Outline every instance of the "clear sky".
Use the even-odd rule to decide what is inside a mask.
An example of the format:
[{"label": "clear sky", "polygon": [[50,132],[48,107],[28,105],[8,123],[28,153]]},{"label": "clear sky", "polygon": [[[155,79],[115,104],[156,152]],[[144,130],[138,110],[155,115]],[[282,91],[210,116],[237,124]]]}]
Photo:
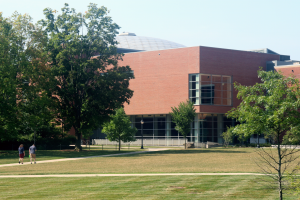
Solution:
[{"label": "clear sky", "polygon": [[22,14],[28,13],[37,21],[43,18],[43,9],[47,7],[60,11],[64,3],[68,3],[79,12],[83,12],[87,10],[87,6],[90,2],[105,6],[111,11],[110,15],[117,24],[121,27],[120,32],[133,32],[140,36],[145,36],[169,40],[187,46],[206,46],[231,49],[244,50],[248,50],[262,48],[268,48],[278,53],[286,55],[291,55],[291,59],[296,60],[300,60],[299,48],[300,44],[300,0],[92,0],[90,1],[68,0],[63,1],[59,0],[0,0],[0,11],[8,18],[15,10]]}]

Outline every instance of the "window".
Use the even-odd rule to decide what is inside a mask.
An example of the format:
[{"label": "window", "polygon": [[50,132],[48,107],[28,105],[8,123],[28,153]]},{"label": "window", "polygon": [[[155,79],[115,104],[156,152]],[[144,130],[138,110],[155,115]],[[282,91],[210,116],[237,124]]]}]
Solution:
[{"label": "window", "polygon": [[199,95],[200,97],[199,92],[199,74],[191,74],[189,78],[189,97],[191,101],[195,104],[199,104]]},{"label": "window", "polygon": [[232,104],[231,99],[231,93],[232,89],[231,76],[220,75],[204,74],[190,74],[189,77],[189,99],[196,105],[228,105],[230,106]]},{"label": "window", "polygon": [[201,104],[214,104],[214,86],[212,85],[201,85]]}]

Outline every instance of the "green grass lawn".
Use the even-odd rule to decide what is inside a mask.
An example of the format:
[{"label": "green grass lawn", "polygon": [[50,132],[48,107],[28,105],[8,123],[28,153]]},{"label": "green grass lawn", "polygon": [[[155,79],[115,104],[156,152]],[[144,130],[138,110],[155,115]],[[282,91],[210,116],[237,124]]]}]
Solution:
[{"label": "green grass lawn", "polygon": [[[88,173],[92,174],[113,173],[173,173],[188,172],[193,173],[204,172],[223,172],[227,173],[246,172],[260,173],[261,171],[254,162],[258,156],[255,152],[255,148],[233,148],[229,149],[219,148],[207,149],[171,150],[156,152],[152,152],[140,154],[119,156],[90,158],[82,160],[69,161],[50,163],[38,163],[41,155],[37,154],[37,165],[26,165],[6,167],[1,167],[0,171],[0,175],[9,174],[83,174]],[[77,152],[71,152],[72,156],[78,157]],[[107,153],[113,153],[111,152],[104,152]]]},{"label": "green grass lawn", "polygon": [[[145,176],[143,177],[91,177],[43,178],[0,178],[0,199],[90,199],[206,199],[277,199],[277,193],[276,189],[271,189],[262,183],[262,176]],[[65,151],[38,151],[36,165],[20,165],[0,168],[0,175],[13,174],[86,174],[97,173],[102,174],[109,173],[113,174],[118,173],[168,173],[191,172],[261,172],[254,162],[258,156],[255,152],[255,148],[232,148],[190,149],[186,150],[182,149],[172,149],[165,151],[119,156],[90,158],[79,160],[49,163],[38,163],[42,159],[46,160],[60,158],[88,156],[118,153],[113,147],[107,148],[102,151],[102,147],[93,147],[89,152],[86,148],[83,152]],[[9,152],[5,155],[4,153],[0,154],[0,163],[11,162],[9,161],[19,159],[14,155],[18,152]],[[297,199],[299,198],[288,193],[283,199]],[[136,151],[140,151],[140,148],[124,149],[120,152]]]},{"label": "green grass lawn", "polygon": [[[127,152],[142,151],[138,148],[129,148],[129,149],[126,147],[122,148],[121,152],[117,151],[115,146],[104,146],[102,151],[102,146],[91,146],[91,147],[89,151],[89,147],[83,147],[83,151],[79,152],[77,152],[71,149],[65,150],[37,150],[36,154],[39,161],[46,160],[58,159],[67,158],[81,157],[90,156],[104,155],[111,154],[116,154],[124,152]],[[2,164],[6,164],[17,163],[19,158],[19,154],[18,151],[11,151],[0,150],[0,165]],[[28,162],[30,161],[29,157],[28,150],[26,150],[24,161],[24,162]]]},{"label": "green grass lawn", "polygon": [[[216,199],[253,199],[272,200],[277,199],[277,190],[269,188],[265,185],[261,183],[260,177],[250,176],[156,176],[150,177],[99,177],[77,178],[20,178],[0,179],[0,187],[1,199],[91,199],[131,199],[159,200],[176,199],[180,200],[195,199],[215,200]],[[297,197],[290,194],[284,195],[284,199],[297,199]]]}]

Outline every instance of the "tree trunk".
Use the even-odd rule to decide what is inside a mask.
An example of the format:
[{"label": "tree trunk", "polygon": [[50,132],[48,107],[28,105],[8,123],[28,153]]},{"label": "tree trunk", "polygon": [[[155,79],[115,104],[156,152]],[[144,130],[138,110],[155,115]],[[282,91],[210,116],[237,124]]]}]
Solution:
[{"label": "tree trunk", "polygon": [[184,136],[185,144],[185,150],[186,148],[187,143],[186,140],[186,136]]},{"label": "tree trunk", "polygon": [[82,151],[81,140],[81,133],[78,132],[76,128],[75,129],[75,134],[77,138],[77,140],[75,144],[75,150],[78,151]]},{"label": "tree trunk", "polygon": [[75,99],[75,106],[74,104],[76,110],[75,117],[74,130],[75,128],[75,134],[77,137],[77,141],[75,146],[75,150],[78,151],[82,151],[81,140],[81,135],[82,137],[81,131],[77,130],[80,129],[81,125],[81,105],[82,105],[79,101],[78,103],[79,93],[78,89],[76,84],[75,86],[76,90],[75,97],[76,100],[77,98],[77,102]]},{"label": "tree trunk", "polygon": [[281,167],[282,163],[281,156],[280,141],[280,134],[278,131],[277,136],[277,142],[278,158],[279,158],[278,163],[278,185],[279,195],[279,199],[282,200],[282,180]]},{"label": "tree trunk", "polygon": [[119,152],[121,147],[121,141],[119,136]]}]

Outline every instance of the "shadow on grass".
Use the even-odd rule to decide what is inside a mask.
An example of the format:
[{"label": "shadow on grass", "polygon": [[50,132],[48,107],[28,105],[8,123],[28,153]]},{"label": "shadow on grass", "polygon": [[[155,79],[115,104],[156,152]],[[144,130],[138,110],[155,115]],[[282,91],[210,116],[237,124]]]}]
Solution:
[{"label": "shadow on grass", "polygon": [[235,154],[242,153],[252,153],[249,151],[235,150],[235,151],[227,149],[195,149],[191,150],[187,149],[188,150],[181,149],[183,150],[174,150],[156,151],[139,154],[131,154],[127,155],[111,156],[112,157],[134,157],[153,156],[161,155],[180,154],[200,154],[217,153],[237,153]]},{"label": "shadow on grass", "polygon": [[[137,150],[138,149],[124,149],[120,151],[112,149],[108,150],[107,149],[101,150],[102,149],[94,150],[95,149],[88,150],[84,150],[80,152],[77,152],[73,150],[37,150],[37,158],[43,160],[57,159],[68,158],[87,157],[92,156],[97,156],[115,154],[120,154],[124,153],[126,155],[117,155],[115,156],[113,155],[109,157],[134,157],[157,156],[161,155],[182,154],[198,154],[221,153],[231,154],[246,153],[250,153],[249,151],[226,149],[221,148],[219,149],[195,149],[189,150],[191,149],[170,150],[147,152],[148,153],[126,154],[127,153],[141,151],[141,149]],[[0,150],[0,159],[18,159],[18,151],[6,151]],[[26,156],[28,159],[28,151],[26,151]]]},{"label": "shadow on grass", "polygon": [[[134,152],[137,151],[133,149],[131,150],[122,151],[114,150],[84,150],[80,152],[77,152],[73,150],[37,150],[36,154],[39,159],[43,158],[43,160],[47,160],[47,158],[51,159],[70,158],[82,157],[95,156],[124,153]],[[19,157],[18,151],[16,151],[8,150],[10,151],[0,150],[0,159],[15,159]],[[29,156],[29,154],[27,150],[25,153],[25,158]]]}]

